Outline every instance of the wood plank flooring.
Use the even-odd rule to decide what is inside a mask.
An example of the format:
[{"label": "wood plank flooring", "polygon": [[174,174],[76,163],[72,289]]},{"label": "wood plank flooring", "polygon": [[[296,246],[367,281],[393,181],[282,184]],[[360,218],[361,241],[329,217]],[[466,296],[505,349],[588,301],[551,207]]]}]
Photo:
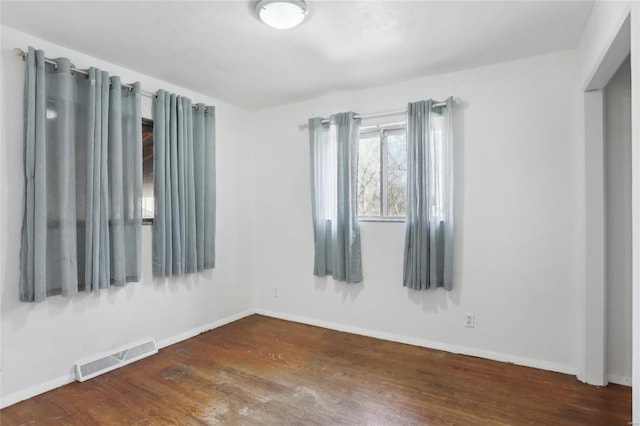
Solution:
[{"label": "wood plank flooring", "polygon": [[631,388],[615,385],[599,388],[580,383],[571,376],[395,343],[254,315],[161,350],[159,354],[82,383],[74,383],[6,408],[0,412],[1,426],[25,424],[199,425],[220,423],[250,425],[324,425],[353,424],[382,425],[515,425],[534,424],[557,425],[627,425],[631,417]]}]

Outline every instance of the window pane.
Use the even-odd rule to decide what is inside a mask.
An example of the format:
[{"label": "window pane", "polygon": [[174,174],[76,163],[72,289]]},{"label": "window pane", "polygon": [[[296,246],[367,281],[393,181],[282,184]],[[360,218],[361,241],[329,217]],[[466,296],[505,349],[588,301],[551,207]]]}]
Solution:
[{"label": "window pane", "polygon": [[432,120],[434,128],[431,133],[432,149],[433,154],[431,160],[431,178],[432,186],[431,214],[435,220],[442,220],[445,218],[444,211],[444,207],[446,204],[444,182],[446,181],[445,174],[446,173],[444,159],[444,146],[443,133],[441,128],[442,120],[437,117]]},{"label": "window pane", "polygon": [[407,166],[407,152],[405,132],[389,132],[386,137],[388,156],[388,170],[387,174],[388,178],[387,195],[387,211],[389,216],[404,216],[406,211],[406,188]]},{"label": "window pane", "polygon": [[360,139],[359,146],[358,175],[358,216],[380,216],[380,142],[379,137],[376,133],[375,135],[362,135]]},{"label": "window pane", "polygon": [[143,120],[142,133],[142,146],[143,170],[142,219],[154,219],[154,189],[153,166],[153,125],[151,120]]}]

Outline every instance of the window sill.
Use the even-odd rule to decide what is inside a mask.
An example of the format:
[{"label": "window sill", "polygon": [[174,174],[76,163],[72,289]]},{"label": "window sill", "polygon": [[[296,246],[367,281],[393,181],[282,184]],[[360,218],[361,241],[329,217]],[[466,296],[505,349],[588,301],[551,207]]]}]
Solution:
[{"label": "window sill", "polygon": [[405,217],[390,217],[370,216],[359,216],[358,218],[359,222],[395,222],[400,223],[405,222]]},{"label": "window sill", "polygon": [[142,225],[153,225],[154,221],[154,219],[152,218],[142,218]]}]

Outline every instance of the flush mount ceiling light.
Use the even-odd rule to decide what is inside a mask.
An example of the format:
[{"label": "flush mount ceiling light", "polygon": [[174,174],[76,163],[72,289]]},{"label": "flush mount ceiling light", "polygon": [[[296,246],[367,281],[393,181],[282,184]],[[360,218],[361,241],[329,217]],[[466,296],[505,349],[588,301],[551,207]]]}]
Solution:
[{"label": "flush mount ceiling light", "polygon": [[266,24],[277,29],[290,29],[300,24],[303,20],[307,11],[305,2],[302,0],[261,0],[256,7],[256,11],[261,20]]}]

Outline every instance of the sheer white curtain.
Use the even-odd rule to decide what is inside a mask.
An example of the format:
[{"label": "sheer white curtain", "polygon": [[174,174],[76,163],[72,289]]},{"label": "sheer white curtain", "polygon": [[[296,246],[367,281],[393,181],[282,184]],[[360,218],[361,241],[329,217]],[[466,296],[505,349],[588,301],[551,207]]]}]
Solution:
[{"label": "sheer white curtain", "polygon": [[414,290],[434,289],[440,287],[450,291],[452,287],[453,236],[453,158],[452,115],[453,98],[449,98],[443,105],[439,104],[432,100],[409,103],[407,110],[407,203],[403,285]]},{"label": "sheer white curtain", "polygon": [[328,275],[339,281],[345,281],[349,283],[356,283],[362,281],[360,233],[357,210],[357,172],[360,119],[354,118],[354,112],[331,115],[329,123],[323,124],[321,117],[309,119],[311,167],[312,218],[313,222],[315,252],[314,259],[314,275],[322,277]]}]

